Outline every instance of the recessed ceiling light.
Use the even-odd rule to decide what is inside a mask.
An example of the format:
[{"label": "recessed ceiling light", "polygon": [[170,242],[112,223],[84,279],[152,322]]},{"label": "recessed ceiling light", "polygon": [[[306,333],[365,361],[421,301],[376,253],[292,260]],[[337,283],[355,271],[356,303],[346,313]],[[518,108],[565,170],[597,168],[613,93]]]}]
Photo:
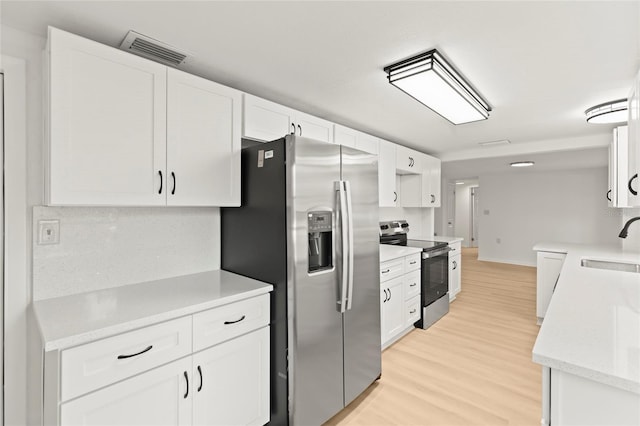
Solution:
[{"label": "recessed ceiling light", "polygon": [[627,99],[620,99],[618,100],[600,104],[586,110],[585,113],[587,122],[599,124],[607,124],[625,122],[628,120],[627,105]]},{"label": "recessed ceiling light", "polygon": [[511,143],[510,140],[505,139],[503,140],[497,140],[493,141],[479,142],[478,144],[482,146],[491,146],[498,145],[509,144]]},{"label": "recessed ceiling light", "polygon": [[514,162],[510,163],[510,166],[513,167],[529,167],[534,165],[535,163],[532,161],[522,161],[520,162]]},{"label": "recessed ceiling light", "polygon": [[457,185],[461,185],[465,184],[465,182],[459,181],[454,183]]}]

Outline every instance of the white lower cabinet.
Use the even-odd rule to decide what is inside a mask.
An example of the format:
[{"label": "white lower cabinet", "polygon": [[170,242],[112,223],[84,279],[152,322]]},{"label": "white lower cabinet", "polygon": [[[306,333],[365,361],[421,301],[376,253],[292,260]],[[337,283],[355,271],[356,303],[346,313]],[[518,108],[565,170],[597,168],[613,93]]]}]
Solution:
[{"label": "white lower cabinet", "polygon": [[[268,423],[270,418],[270,372],[269,295],[265,294],[209,310],[60,351],[45,352],[44,389],[44,425],[118,426],[167,425],[246,425],[259,426]],[[195,342],[212,342],[208,347],[200,346],[201,350],[194,349]],[[205,335],[207,324],[214,328],[214,334]],[[192,327],[192,322],[200,322],[200,327]]]},{"label": "white lower cabinet", "polygon": [[450,250],[449,255],[449,300],[451,301],[455,299],[457,295],[461,290],[461,269],[462,265],[461,248],[461,242],[458,241],[454,243],[449,243]]},{"label": "white lower cabinet", "polygon": [[270,375],[269,364],[269,328],[265,327],[261,329],[198,353],[193,356],[193,375],[194,386],[193,425],[263,425],[269,421],[270,411],[270,400],[268,383]]},{"label": "white lower cabinet", "polygon": [[420,319],[420,285],[421,281],[420,258],[420,252],[383,262],[380,266],[381,293],[381,345],[383,350],[396,341],[413,328],[413,324]]},{"label": "white lower cabinet", "polygon": [[559,277],[563,263],[566,257],[566,253],[546,252],[541,251],[537,253],[537,276],[536,307],[537,323],[541,324],[552,296],[554,289]]},{"label": "white lower cabinet", "polygon": [[124,426],[143,425],[161,425],[172,426],[192,424],[192,399],[187,396],[187,384],[184,373],[191,371],[191,358],[187,357],[102,389],[71,401],[61,404],[60,425],[81,425],[85,426],[96,425]]}]

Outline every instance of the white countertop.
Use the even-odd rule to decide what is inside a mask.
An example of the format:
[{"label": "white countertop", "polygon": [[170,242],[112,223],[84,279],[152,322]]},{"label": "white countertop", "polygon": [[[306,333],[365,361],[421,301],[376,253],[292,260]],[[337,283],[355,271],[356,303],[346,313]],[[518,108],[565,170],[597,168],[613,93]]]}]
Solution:
[{"label": "white countertop", "polygon": [[223,305],[269,292],[273,289],[272,285],[221,270],[205,272],[130,285],[33,302],[32,306],[40,331],[45,351],[67,348],[98,339]]},{"label": "white countertop", "polygon": [[534,250],[567,253],[557,284],[533,349],[533,361],[546,366],[640,394],[640,274],[636,273],[581,267],[582,258],[640,263],[640,253],[626,253],[619,249],[576,244],[540,243],[534,246]]},{"label": "white countertop", "polygon": [[379,254],[380,262],[384,262],[390,260],[409,255],[422,252],[421,248],[401,246],[384,244],[380,244],[380,249]]},{"label": "white countertop", "polygon": [[443,242],[451,244],[451,243],[460,242],[464,241],[464,238],[460,237],[437,236],[436,236],[434,236],[432,240],[432,241]]}]

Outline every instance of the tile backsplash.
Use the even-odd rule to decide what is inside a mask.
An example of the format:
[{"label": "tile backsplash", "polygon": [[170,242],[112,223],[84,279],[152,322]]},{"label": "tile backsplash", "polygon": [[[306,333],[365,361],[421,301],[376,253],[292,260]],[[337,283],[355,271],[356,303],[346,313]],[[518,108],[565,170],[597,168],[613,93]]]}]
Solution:
[{"label": "tile backsplash", "polygon": [[[33,210],[33,300],[38,300],[115,287],[146,281],[216,269],[220,267],[220,216],[218,208],[170,208],[164,207],[146,208],[43,207],[37,205]],[[38,223],[42,220],[59,220],[59,245],[38,245]]]}]

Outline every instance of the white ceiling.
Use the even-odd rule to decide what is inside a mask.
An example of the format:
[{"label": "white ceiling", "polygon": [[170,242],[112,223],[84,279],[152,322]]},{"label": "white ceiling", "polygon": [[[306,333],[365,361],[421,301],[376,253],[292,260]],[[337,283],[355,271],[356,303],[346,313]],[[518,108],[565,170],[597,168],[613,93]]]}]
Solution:
[{"label": "white ceiling", "polygon": [[[606,147],[595,148],[567,151],[511,155],[487,158],[480,158],[442,162],[442,172],[443,180],[463,180],[477,178],[487,174],[503,174],[507,175],[520,173],[575,169],[604,167],[608,167],[608,151]],[[531,161],[535,163],[533,167],[517,168],[511,167],[510,162]],[[510,178],[505,175],[505,179]]]},{"label": "white ceiling", "polygon": [[[496,2],[312,1],[282,2],[130,1],[38,2],[2,0],[1,23],[44,37],[49,24],[117,47],[130,28],[190,52],[194,55],[186,70],[254,94],[423,151],[440,155],[478,147],[477,142],[508,139],[514,144],[552,139],[601,137],[605,144],[612,126],[586,124],[583,113],[586,108],[605,101],[626,97],[640,63],[640,3],[611,1],[591,2]],[[386,65],[435,47],[442,51],[491,104],[494,110],[487,121],[454,126],[387,83],[383,69]]]}]

